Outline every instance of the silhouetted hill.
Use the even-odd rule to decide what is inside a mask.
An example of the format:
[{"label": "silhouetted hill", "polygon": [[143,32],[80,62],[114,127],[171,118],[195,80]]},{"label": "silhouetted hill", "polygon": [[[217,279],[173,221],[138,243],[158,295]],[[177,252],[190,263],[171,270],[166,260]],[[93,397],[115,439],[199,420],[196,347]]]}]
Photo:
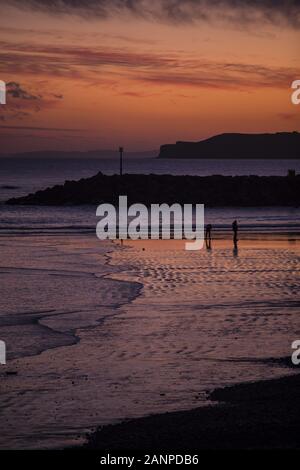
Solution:
[{"label": "silhouetted hill", "polygon": [[212,176],[202,177],[196,176],[146,175],[126,174],[122,176],[116,175],[109,176],[99,173],[95,176],[77,181],[66,181],[64,185],[56,186],[22,197],[9,200],[9,204],[65,205],[82,204],[99,204],[103,202],[118,204],[118,195],[127,195],[129,204],[138,202],[148,205],[152,203],[203,203],[208,206],[300,206],[300,176],[272,176],[268,177],[248,176]]},{"label": "silhouetted hill", "polygon": [[166,144],[161,146],[158,158],[186,158],[219,159],[300,159],[300,133],[296,132],[281,132],[273,134],[245,134],[231,133],[218,135],[199,142],[176,142],[176,144]]}]

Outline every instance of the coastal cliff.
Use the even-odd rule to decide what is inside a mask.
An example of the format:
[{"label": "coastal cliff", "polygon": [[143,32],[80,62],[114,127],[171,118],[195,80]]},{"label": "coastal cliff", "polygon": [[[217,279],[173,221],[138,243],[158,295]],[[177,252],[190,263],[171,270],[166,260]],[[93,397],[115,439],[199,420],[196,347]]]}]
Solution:
[{"label": "coastal cliff", "polygon": [[300,133],[296,132],[281,132],[273,134],[245,134],[231,133],[218,135],[198,142],[189,142],[179,141],[174,144],[166,144],[161,146],[158,158],[168,158],[179,159],[183,158],[216,159],[300,159]]}]

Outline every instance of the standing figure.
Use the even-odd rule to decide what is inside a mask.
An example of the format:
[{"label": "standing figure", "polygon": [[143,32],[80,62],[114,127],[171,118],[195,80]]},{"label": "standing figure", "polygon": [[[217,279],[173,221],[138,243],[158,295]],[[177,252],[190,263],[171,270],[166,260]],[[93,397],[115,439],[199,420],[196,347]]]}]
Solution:
[{"label": "standing figure", "polygon": [[205,228],[205,237],[206,247],[207,249],[211,249],[211,234],[212,226],[211,224],[207,224]]},{"label": "standing figure", "polygon": [[234,222],[232,224],[233,236],[233,240],[234,248],[237,249],[237,244],[238,240],[237,235],[238,237],[238,224],[236,220],[234,220]]}]

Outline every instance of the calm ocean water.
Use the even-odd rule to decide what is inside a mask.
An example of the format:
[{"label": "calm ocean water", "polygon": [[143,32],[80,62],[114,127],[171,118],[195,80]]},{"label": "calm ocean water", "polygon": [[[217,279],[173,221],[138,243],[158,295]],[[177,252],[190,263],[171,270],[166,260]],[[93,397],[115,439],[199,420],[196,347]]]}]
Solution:
[{"label": "calm ocean water", "polygon": [[[75,180],[92,176],[100,171],[106,174],[119,173],[119,163],[117,159],[103,159],[99,160],[94,158],[84,159],[6,159],[0,159],[0,202],[12,197],[24,195],[40,189],[62,183],[66,180]],[[124,172],[147,174],[151,173],[181,175],[187,174],[204,176],[217,174],[228,175],[286,175],[289,168],[300,172],[300,160],[287,160],[283,161],[275,160],[175,160],[164,160],[145,158],[141,159],[135,158],[128,159],[124,158]]]},{"label": "calm ocean water", "polygon": [[[106,174],[113,174],[118,172],[118,160],[108,159],[48,159],[44,160],[32,159],[0,159],[0,203],[9,198],[24,195],[57,184],[61,184],[66,180],[76,180],[94,175],[100,171]],[[32,206],[20,207],[0,204],[0,233],[77,233],[94,232],[97,221],[94,206],[58,207],[36,207]],[[240,161],[234,160],[175,160],[142,159],[132,158],[124,161],[124,172],[147,174],[151,173],[164,174],[168,173],[176,175],[184,174],[201,175],[221,174],[226,175],[285,175],[289,169],[293,168],[300,173],[300,161],[290,160],[283,161],[253,160]],[[217,230],[230,230],[232,220],[238,218],[242,230],[249,232],[271,232],[278,233],[282,232],[291,234],[300,233],[300,208],[279,208],[225,208],[205,209],[206,222],[212,223]]]}]

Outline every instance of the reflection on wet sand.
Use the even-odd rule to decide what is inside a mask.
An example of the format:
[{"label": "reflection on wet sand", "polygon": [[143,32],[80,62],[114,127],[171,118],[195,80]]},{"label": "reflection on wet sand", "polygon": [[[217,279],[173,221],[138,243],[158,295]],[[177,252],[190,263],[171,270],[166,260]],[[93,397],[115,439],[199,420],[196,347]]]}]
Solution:
[{"label": "reflection on wet sand", "polygon": [[[291,373],[285,366],[272,359],[290,355],[290,344],[299,325],[299,242],[280,239],[240,240],[238,256],[233,256],[231,240],[212,239],[212,249],[189,252],[184,249],[184,240],[129,241],[110,243],[99,242],[94,236],[47,236],[25,236],[2,238],[1,285],[4,294],[1,298],[0,334],[5,334],[10,358],[1,375],[2,419],[5,425],[0,442],[0,447],[57,447],[84,441],[85,432],[99,425],[146,414],[193,408],[206,403],[207,391],[225,385],[244,381],[265,379]],[[16,375],[5,375],[5,371],[14,371]],[[15,360],[11,355],[14,348]]]}]

